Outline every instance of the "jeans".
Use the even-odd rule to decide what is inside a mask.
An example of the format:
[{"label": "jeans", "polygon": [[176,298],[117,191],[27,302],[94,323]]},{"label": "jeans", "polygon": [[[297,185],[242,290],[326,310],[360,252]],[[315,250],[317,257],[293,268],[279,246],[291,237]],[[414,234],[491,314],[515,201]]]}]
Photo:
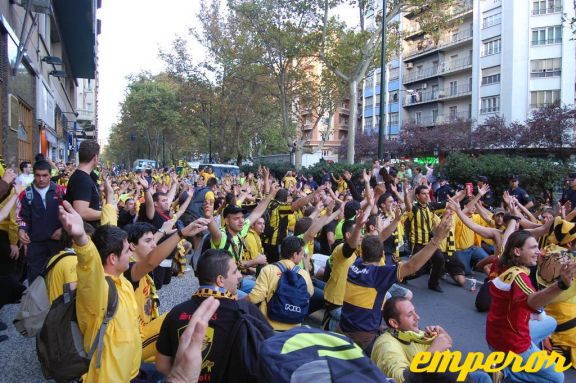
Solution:
[{"label": "jeans", "polygon": [[324,287],[326,283],[313,277],[312,281],[314,286],[314,293],[310,300],[309,310],[308,314],[311,314],[323,308],[325,304],[324,301]]},{"label": "jeans", "polygon": [[[512,372],[509,366],[503,370],[504,378],[503,383],[564,383],[564,372],[555,372],[555,363],[553,365],[547,368],[543,368],[536,372]],[[522,366],[525,366],[528,360],[532,354],[541,351],[533,342],[529,349],[519,355],[522,359]],[[492,347],[488,347],[493,351],[495,351]]]},{"label": "jeans", "polygon": [[237,293],[238,299],[242,299],[246,297],[251,291],[255,285],[255,281],[252,277],[248,277],[247,276],[243,277],[240,285],[238,289],[237,288]]},{"label": "jeans", "polygon": [[540,320],[529,320],[530,335],[532,341],[535,345],[540,346],[541,342],[549,336],[554,332],[557,324],[557,321],[551,316],[546,315],[541,313],[542,319]]},{"label": "jeans", "polygon": [[488,256],[485,250],[480,247],[473,246],[463,250],[459,250],[455,252],[455,256],[464,264],[466,274],[472,274],[472,269],[471,265],[474,265]]},{"label": "jeans", "polygon": [[480,371],[473,371],[475,372],[471,372],[468,376],[468,382],[471,383],[492,383],[492,379],[490,377],[486,372]]}]

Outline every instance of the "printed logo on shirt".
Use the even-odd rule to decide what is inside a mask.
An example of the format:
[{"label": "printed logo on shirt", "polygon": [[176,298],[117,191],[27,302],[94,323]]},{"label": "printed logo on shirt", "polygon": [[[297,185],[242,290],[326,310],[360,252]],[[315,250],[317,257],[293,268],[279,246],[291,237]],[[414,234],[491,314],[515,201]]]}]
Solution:
[{"label": "printed logo on shirt", "polygon": [[301,307],[289,304],[285,304],[285,310],[293,312],[301,313]]}]

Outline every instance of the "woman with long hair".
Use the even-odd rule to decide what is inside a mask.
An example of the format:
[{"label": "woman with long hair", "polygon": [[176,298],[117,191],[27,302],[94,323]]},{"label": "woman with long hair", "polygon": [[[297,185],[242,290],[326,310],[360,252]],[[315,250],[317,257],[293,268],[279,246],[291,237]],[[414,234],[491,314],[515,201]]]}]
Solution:
[{"label": "woman with long hair", "polygon": [[[563,291],[569,288],[576,274],[576,262],[571,262],[563,264],[559,280],[542,291],[536,291],[529,277],[529,267],[536,266],[540,252],[537,241],[532,233],[526,230],[520,230],[511,234],[500,257],[498,267],[498,277],[492,281],[489,288],[492,299],[486,322],[486,338],[491,349],[502,352],[513,352],[519,355],[523,360],[525,365],[532,354],[539,351],[537,344],[552,331],[556,324],[549,326],[549,320],[545,320],[540,324],[536,321],[531,321],[536,325],[530,326],[530,319],[536,315],[542,313],[542,309]],[[555,364],[535,372],[514,372],[509,368],[504,369],[505,382],[563,383],[564,379],[563,373],[555,371]]]}]

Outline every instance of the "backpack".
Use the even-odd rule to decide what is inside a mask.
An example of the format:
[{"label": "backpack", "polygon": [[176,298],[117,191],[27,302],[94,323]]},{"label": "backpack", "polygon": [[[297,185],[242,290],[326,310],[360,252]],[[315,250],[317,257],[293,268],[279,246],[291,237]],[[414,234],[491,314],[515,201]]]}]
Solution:
[{"label": "backpack", "polygon": [[229,340],[226,348],[229,352],[225,364],[221,370],[222,374],[217,381],[220,382],[258,382],[259,378],[259,361],[260,349],[264,341],[274,335],[274,330],[266,323],[250,314],[238,303],[238,318],[234,324],[229,334]]},{"label": "backpack", "polygon": [[[25,190],[25,200],[29,206],[31,206],[34,196],[32,186],[28,186]],[[65,194],[63,187],[59,185],[56,185],[56,190],[55,195],[58,200],[59,204],[60,202],[60,205],[64,198]]]},{"label": "backpack", "polygon": [[339,334],[305,326],[299,326],[273,336],[263,342],[259,352],[260,360],[260,382],[291,383],[311,382],[318,383],[383,383],[387,382],[387,378],[371,360],[363,353],[362,349],[346,336]]},{"label": "backpack", "polygon": [[269,204],[262,216],[264,220],[265,224],[264,230],[262,234],[262,240],[271,240],[274,234],[275,229],[270,225],[272,215],[274,210],[281,204],[275,200],[272,200]]},{"label": "backpack", "polygon": [[291,324],[300,324],[308,314],[310,297],[307,288],[306,280],[298,272],[301,267],[297,266],[290,270],[286,268],[284,264],[276,261],[275,265],[282,271],[276,290],[268,303],[267,309],[268,317],[272,320],[279,322]]},{"label": "backpack", "polygon": [[83,335],[80,330],[76,319],[76,290],[71,291],[69,285],[65,286],[64,294],[54,301],[41,330],[37,338],[36,347],[37,353],[45,379],[53,379],[59,382],[69,382],[78,379],[89,370],[90,363],[94,354],[98,349],[96,368],[100,368],[101,357],[103,345],[103,338],[108,324],[116,312],[118,304],[118,295],[116,287],[111,278],[107,276],[106,280],[109,286],[106,312],[102,323],[88,353],[84,349]]},{"label": "backpack", "polygon": [[193,196],[192,200],[185,211],[192,216],[192,221],[198,218],[203,217],[203,207],[206,194],[212,189],[205,187],[204,188],[196,189]]},{"label": "backpack", "polygon": [[49,271],[63,258],[67,256],[75,256],[76,254],[72,252],[66,252],[57,257],[52,264],[51,264],[37,277],[23,294],[21,300],[19,310],[13,322],[17,330],[25,337],[32,337],[38,334],[50,309],[50,303],[45,278]]}]

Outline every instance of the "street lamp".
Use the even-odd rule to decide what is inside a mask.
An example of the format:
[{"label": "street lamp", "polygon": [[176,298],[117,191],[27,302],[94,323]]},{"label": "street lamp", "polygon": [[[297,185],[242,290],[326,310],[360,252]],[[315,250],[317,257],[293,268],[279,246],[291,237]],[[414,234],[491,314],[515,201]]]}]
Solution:
[{"label": "street lamp", "polygon": [[387,1],[383,0],[382,5],[382,20],[381,43],[381,63],[380,70],[381,68],[380,77],[381,78],[380,85],[380,116],[379,125],[378,148],[378,157],[379,159],[383,158],[384,146],[385,124],[384,117],[385,119],[385,94],[386,86],[385,79],[386,43],[386,17]]}]

